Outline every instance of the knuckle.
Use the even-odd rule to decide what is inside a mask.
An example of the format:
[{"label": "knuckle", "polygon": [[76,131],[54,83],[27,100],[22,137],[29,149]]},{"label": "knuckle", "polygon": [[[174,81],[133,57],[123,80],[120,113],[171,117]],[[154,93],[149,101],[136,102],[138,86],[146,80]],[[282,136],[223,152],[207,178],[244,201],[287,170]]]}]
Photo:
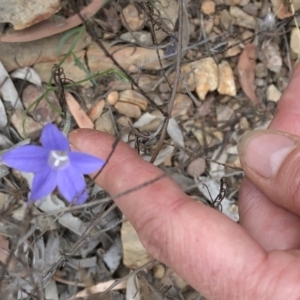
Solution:
[{"label": "knuckle", "polygon": [[[138,233],[142,243],[149,253],[152,256],[156,259],[163,262],[169,262],[172,258],[172,253],[174,249],[176,242],[176,228],[178,228],[180,222],[178,219],[177,213],[182,207],[186,201],[180,198],[173,201],[168,207],[158,207],[157,210],[149,211],[145,216],[145,211],[143,216],[136,211],[137,216],[134,218],[137,224],[136,229]],[[162,213],[158,211],[164,211]]]}]

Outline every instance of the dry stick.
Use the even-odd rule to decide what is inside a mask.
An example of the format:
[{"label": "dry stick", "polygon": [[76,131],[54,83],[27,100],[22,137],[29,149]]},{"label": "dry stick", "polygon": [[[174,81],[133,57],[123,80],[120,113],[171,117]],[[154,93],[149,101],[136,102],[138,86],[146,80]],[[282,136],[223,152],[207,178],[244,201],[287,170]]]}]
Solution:
[{"label": "dry stick", "polygon": [[183,0],[178,0],[179,4],[179,19],[178,38],[176,64],[176,74],[173,87],[171,98],[169,104],[168,103],[167,115],[165,118],[163,128],[156,148],[151,158],[150,163],[154,162],[163,145],[167,130],[169,119],[171,115],[173,106],[174,104],[176,94],[179,81],[181,72],[181,67],[180,69],[181,63],[182,51],[183,31],[182,33],[183,25]]}]

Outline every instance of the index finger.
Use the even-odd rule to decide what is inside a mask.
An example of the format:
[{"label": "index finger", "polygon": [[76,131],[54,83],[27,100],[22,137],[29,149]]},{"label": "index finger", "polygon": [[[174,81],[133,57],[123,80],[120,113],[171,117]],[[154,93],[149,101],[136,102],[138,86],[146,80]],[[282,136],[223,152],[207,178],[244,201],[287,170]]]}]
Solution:
[{"label": "index finger", "polygon": [[[116,199],[116,203],[136,229],[143,244],[152,256],[169,266],[204,295],[210,299],[234,299],[236,291],[231,288],[233,282],[238,282],[241,289],[245,292],[252,287],[249,281],[261,281],[260,273],[265,271],[266,253],[241,227],[220,213],[201,203],[196,202],[182,192],[178,186],[168,177],[164,177],[157,182]],[[163,171],[144,161],[135,151],[121,141],[116,148],[107,166],[95,181],[113,196],[137,186],[141,186],[146,182],[161,175]],[[80,151],[104,158],[108,157],[111,150],[114,138],[103,133],[92,130],[81,129],[71,133],[70,138],[71,143]]]}]

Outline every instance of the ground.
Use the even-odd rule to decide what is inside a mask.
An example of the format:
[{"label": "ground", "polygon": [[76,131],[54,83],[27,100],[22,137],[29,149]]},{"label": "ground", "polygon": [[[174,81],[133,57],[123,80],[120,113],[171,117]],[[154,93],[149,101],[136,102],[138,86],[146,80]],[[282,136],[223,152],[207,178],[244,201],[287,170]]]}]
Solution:
[{"label": "ground", "polygon": [[[243,174],[237,152],[237,140],[247,131],[268,126],[281,95],[287,86],[300,51],[300,40],[297,11],[299,2],[288,3],[246,0],[112,1],[97,0],[53,1],[30,0],[24,8],[21,0],[9,1],[0,0],[0,156],[15,145],[38,143],[41,131],[45,124],[52,122],[67,133],[74,128],[93,128],[120,138],[138,150],[140,155],[166,172],[196,201],[202,201],[238,222],[238,192]],[[158,262],[153,261],[141,244],[132,226],[113,205],[110,196],[87,177],[89,198],[84,205],[70,206],[57,191],[32,205],[26,205],[33,175],[9,168],[0,159],[0,248],[0,278],[2,299],[101,299],[120,299],[122,294],[127,299],[204,299],[175,273]]]}]

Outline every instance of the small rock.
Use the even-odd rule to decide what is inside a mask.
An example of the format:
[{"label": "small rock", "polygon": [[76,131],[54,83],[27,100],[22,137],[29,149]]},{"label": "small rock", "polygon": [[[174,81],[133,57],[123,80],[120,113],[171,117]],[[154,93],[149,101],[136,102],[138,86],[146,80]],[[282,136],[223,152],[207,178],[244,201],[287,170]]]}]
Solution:
[{"label": "small rock", "polygon": [[178,17],[178,2],[175,0],[158,0],[153,2],[154,12],[154,14],[157,14],[159,21],[163,26],[166,30],[174,31],[175,27]]},{"label": "small rock", "polygon": [[243,7],[243,11],[248,14],[253,16],[257,16],[258,10],[257,6],[253,3],[249,3]]},{"label": "small rock", "polygon": [[130,127],[129,126],[129,122],[130,124],[131,120],[129,117],[125,116],[121,116],[117,119],[117,123],[126,128]]},{"label": "small rock", "polygon": [[[147,31],[139,31],[137,32],[127,32],[121,35],[120,38],[125,41],[135,44],[137,43],[137,41],[141,44],[145,46],[151,46],[153,45],[153,41],[151,33]],[[167,33],[161,30],[157,30],[156,32],[155,30],[155,35],[157,43],[160,43],[168,36]]]},{"label": "small rock", "polygon": [[215,13],[215,9],[216,5],[214,1],[210,0],[204,0],[201,5],[201,12],[205,14],[210,15]]},{"label": "small rock", "polygon": [[103,99],[99,101],[88,111],[87,115],[89,116],[89,117],[93,122],[97,120],[101,115],[105,106],[105,100]]},{"label": "small rock", "polygon": [[204,20],[204,29],[206,34],[209,35],[210,35],[213,29],[214,25],[214,20],[212,19],[207,19],[209,20]]},{"label": "small rock", "polygon": [[[23,110],[16,109],[11,116],[11,121],[17,131],[20,135],[21,137],[34,139],[38,137],[39,136],[43,126],[39,123],[35,121],[30,117],[29,116],[25,118],[24,114]],[[25,119],[25,123],[24,130],[23,127],[23,119],[24,117]]]},{"label": "small rock", "polygon": [[239,5],[241,6],[245,6],[251,1],[249,0],[241,0]]},{"label": "small rock", "polygon": [[280,51],[278,45],[272,42],[266,41],[264,41],[261,48],[261,54],[262,58],[261,59],[268,69],[276,73],[279,73],[282,66],[282,59]]},{"label": "small rock", "polygon": [[255,86],[260,87],[261,87],[265,86],[266,82],[266,80],[261,78],[256,78],[255,81]]},{"label": "small rock", "polygon": [[250,30],[246,30],[242,33],[241,38],[244,42],[243,43],[244,45],[249,44],[252,42],[252,39],[250,39],[254,37],[253,32],[249,31]]},{"label": "small rock", "polygon": [[300,43],[299,30],[297,28],[293,28],[291,32],[290,38],[290,42],[291,54],[292,59],[296,60],[297,59],[300,57]]},{"label": "small rock", "polygon": [[225,0],[225,4],[229,6],[232,6],[239,5],[241,0]]},{"label": "small rock", "polygon": [[147,109],[148,103],[145,97],[143,96],[139,93],[135,91],[131,90],[127,90],[119,93],[119,101],[117,102],[122,102],[136,105],[141,109],[145,111]]},{"label": "small rock", "polygon": [[13,24],[15,30],[20,30],[29,27],[33,25],[49,18],[53,15],[60,10],[60,0],[39,1],[33,0],[29,0],[25,1],[21,0],[12,0],[8,1],[4,0],[0,0],[0,5],[1,9],[0,16],[0,23],[5,23],[7,22]]},{"label": "small rock", "polygon": [[277,102],[279,101],[281,97],[281,93],[274,84],[272,84],[268,86],[267,91],[267,100],[270,101]]},{"label": "small rock", "polygon": [[198,158],[197,158],[190,163],[187,168],[187,174],[191,176],[192,177],[198,177],[205,172],[206,164],[206,162],[204,158],[200,157]]},{"label": "small rock", "polygon": [[[300,8],[300,1],[298,0],[293,0],[292,2],[286,1],[288,2],[282,2],[282,0],[271,0],[273,11],[277,18],[282,19],[284,19],[288,17],[290,17],[294,14],[292,14],[291,5],[293,5],[294,11],[298,11]],[[286,3],[286,5],[282,4],[285,3]]]},{"label": "small rock", "polygon": [[[32,105],[29,111],[34,120],[44,125],[51,122],[55,121],[59,123],[61,121],[61,117],[59,113],[52,107],[48,103],[44,97],[35,108],[36,106],[32,104],[43,94],[44,90],[36,85],[29,84],[24,90],[22,94],[22,99],[24,106],[28,109]],[[48,101],[55,107],[59,110],[61,110],[60,105],[55,93],[53,91],[49,91],[47,94]]]},{"label": "small rock", "polygon": [[112,118],[111,119],[111,115],[109,111],[106,112],[100,116],[100,118],[96,121],[95,125],[95,129],[109,134],[114,136],[116,135]]},{"label": "small rock", "polygon": [[115,105],[118,100],[119,100],[119,93],[117,91],[113,91],[108,94],[106,99],[110,105]]},{"label": "small rock", "polygon": [[241,117],[239,123],[241,129],[245,130],[250,128],[249,123],[246,117]]},{"label": "small rock", "polygon": [[255,17],[251,16],[246,13],[241,9],[235,6],[231,6],[230,9],[230,14],[231,16],[234,20],[234,24],[239,26],[252,29],[256,29],[257,27],[257,23]]},{"label": "small rock", "polygon": [[[181,67],[181,69],[182,76],[183,76],[185,80],[185,82],[190,90],[191,91],[193,91],[195,88],[195,78],[193,70],[191,64],[187,64]],[[187,90],[183,81],[184,80],[180,80],[177,88],[177,92],[184,93],[188,92],[187,91]],[[162,92],[166,92],[170,91],[169,85],[166,83],[162,83],[160,86],[160,91]],[[171,86],[174,82],[176,76],[176,72],[172,72],[168,78],[168,80],[171,84]]]},{"label": "small rock", "polygon": [[122,223],[121,232],[121,236],[123,251],[123,262],[126,267],[130,269],[135,269],[142,266],[148,262],[152,259],[151,257],[143,246],[135,230],[128,220],[126,220]]},{"label": "small rock", "polygon": [[189,96],[188,96],[184,94],[178,94],[180,93],[176,94],[174,104],[172,109],[171,116],[174,117],[182,116],[188,114],[192,114],[193,110],[193,103]]},{"label": "small rock", "polygon": [[233,20],[230,15],[228,11],[229,10],[222,10],[220,13],[220,21],[222,25],[223,25],[226,30],[227,30],[232,26]]},{"label": "small rock", "polygon": [[255,72],[256,77],[260,78],[264,78],[267,77],[268,73],[268,71],[264,64],[263,63],[259,63],[256,65]]},{"label": "small rock", "polygon": [[141,110],[139,107],[139,106],[133,104],[121,102],[120,101],[116,103],[115,106],[114,106],[119,113],[127,116],[131,118],[136,118],[136,119],[140,117],[141,115]]},{"label": "small rock", "polygon": [[162,265],[162,264],[158,264],[154,266],[153,269],[153,273],[154,277],[160,279],[164,277],[166,270],[165,266]]},{"label": "small rock", "polygon": [[234,110],[227,105],[218,105],[216,109],[217,119],[218,123],[224,123],[231,119],[231,118],[234,114]]},{"label": "small rock", "polygon": [[[87,69],[85,58],[86,51],[79,51],[75,53],[78,59],[78,61],[74,59],[72,55],[67,57],[61,67],[63,68],[66,78],[72,81],[79,81],[85,79],[87,76],[86,72],[80,67],[79,68],[79,63]],[[59,63],[61,59],[56,56],[56,53],[51,59],[42,57],[43,61],[34,65],[33,69],[37,72],[43,82],[49,82],[52,75],[51,71],[52,71],[54,63]],[[81,83],[85,88],[89,88],[92,84],[89,80]],[[51,50],[42,50],[46,52]]]},{"label": "small rock", "polygon": [[201,147],[206,146],[211,146],[213,139],[211,135],[207,134],[204,137],[203,130],[199,129],[192,128],[192,132],[196,138]]},{"label": "small rock", "polygon": [[196,88],[196,92],[198,96],[201,100],[205,100],[206,95],[209,91],[213,91],[217,89],[219,82],[219,78],[218,67],[213,58],[209,57],[208,57],[192,63],[193,68],[195,68],[194,72],[195,76]]},{"label": "small rock", "polygon": [[223,95],[235,96],[236,94],[236,89],[235,82],[232,70],[228,62],[226,61],[222,61],[219,65],[219,81],[218,92]]},{"label": "small rock", "polygon": [[228,49],[225,53],[225,57],[232,57],[237,55],[241,52],[241,48],[239,46],[237,42],[237,40],[231,39],[229,39],[227,45],[227,47],[229,47],[233,45],[237,45],[235,46],[234,46]]},{"label": "small rock", "polygon": [[142,29],[144,25],[145,21],[145,16],[144,14],[139,12],[134,5],[130,4],[129,4],[122,10],[121,19],[122,23],[125,28],[130,27],[128,28],[132,31],[138,31]]}]

